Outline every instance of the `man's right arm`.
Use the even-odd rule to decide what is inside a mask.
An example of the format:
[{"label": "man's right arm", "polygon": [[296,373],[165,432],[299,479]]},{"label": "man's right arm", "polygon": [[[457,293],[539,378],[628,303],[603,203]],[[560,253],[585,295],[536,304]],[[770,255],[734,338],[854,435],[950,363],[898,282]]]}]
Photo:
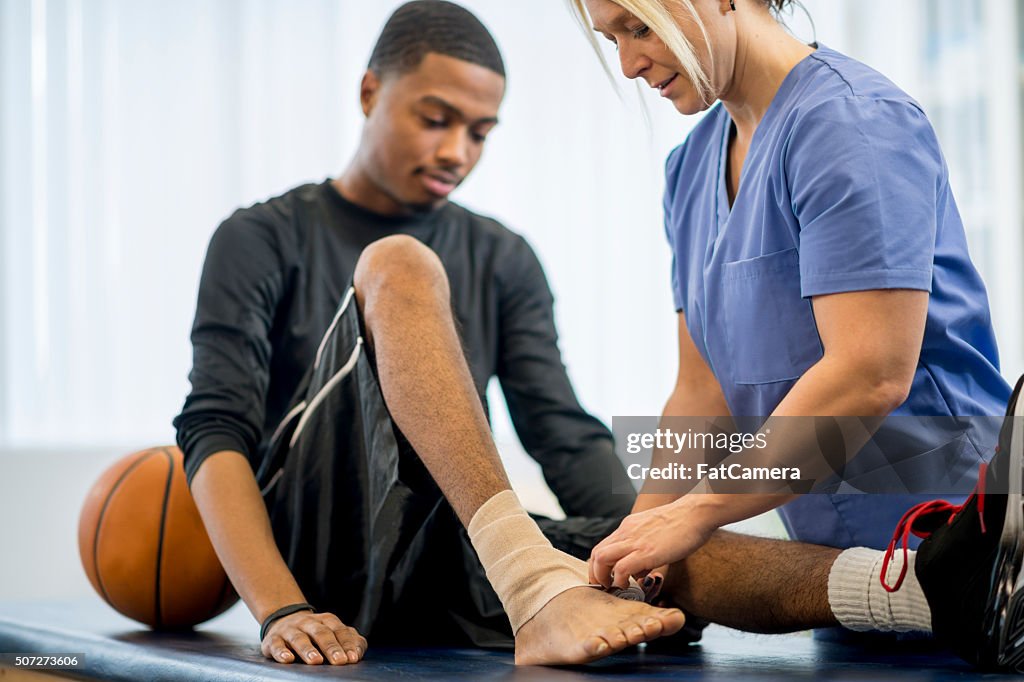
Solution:
[{"label": "man's right arm", "polygon": [[[193,347],[192,390],[175,422],[190,489],[215,550],[236,591],[259,623],[280,607],[305,602],[304,596],[282,557],[274,539],[269,518],[253,472],[264,414],[271,352],[270,329],[284,290],[284,266],[272,227],[241,213],[222,224],[211,241],[203,270],[192,337]],[[301,611],[276,620],[261,643],[264,655],[282,663],[302,662],[339,664],[358,661],[367,647],[364,639],[332,614]]]},{"label": "man's right arm", "polygon": [[[248,460],[242,453],[226,450],[208,456],[191,481],[191,491],[217,554],[235,589],[257,620],[261,622],[281,606],[305,602],[305,597],[283,559],[274,539],[268,515]],[[333,664],[352,663],[361,659],[366,649],[366,641],[353,628],[345,626],[334,614],[303,611],[276,621],[261,644],[264,655],[282,663],[292,663],[297,655],[304,663],[319,664],[326,661]]]}]

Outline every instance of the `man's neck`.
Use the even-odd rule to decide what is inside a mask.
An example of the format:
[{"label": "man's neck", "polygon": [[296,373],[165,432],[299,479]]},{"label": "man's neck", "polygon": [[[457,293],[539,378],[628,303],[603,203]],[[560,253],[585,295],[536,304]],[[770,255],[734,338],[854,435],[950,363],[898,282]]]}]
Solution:
[{"label": "man's neck", "polygon": [[331,181],[336,190],[345,200],[368,211],[382,216],[393,217],[404,217],[417,215],[421,212],[414,208],[400,202],[383,190],[360,166],[357,159],[337,178]]}]

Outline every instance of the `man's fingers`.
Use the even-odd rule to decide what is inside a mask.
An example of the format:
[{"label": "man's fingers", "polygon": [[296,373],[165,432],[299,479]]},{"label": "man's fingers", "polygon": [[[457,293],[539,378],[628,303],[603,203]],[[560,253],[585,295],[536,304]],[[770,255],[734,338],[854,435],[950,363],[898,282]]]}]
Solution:
[{"label": "man's fingers", "polygon": [[343,626],[335,631],[335,635],[340,643],[346,655],[348,663],[354,663],[362,660],[367,648],[367,642],[354,628]]},{"label": "man's fingers", "polygon": [[347,626],[333,613],[320,613],[315,616],[320,621],[314,630],[305,629],[314,634],[313,640],[319,648],[327,654],[328,662],[335,666],[342,666],[353,663],[358,663],[367,652],[367,640],[354,629]]},{"label": "man's fingers", "polygon": [[301,661],[308,664],[318,665],[324,662],[324,656],[316,649],[308,635],[304,632],[295,628],[292,628],[281,634],[285,640]]},{"label": "man's fingers", "polygon": [[311,638],[313,642],[329,663],[336,665],[341,665],[348,662],[346,653],[336,635],[334,630],[321,622],[319,621],[304,628]]},{"label": "man's fingers", "polygon": [[279,636],[268,636],[261,645],[261,650],[265,657],[270,658],[280,663],[292,663],[295,659],[294,655],[287,645],[283,638]]},{"label": "man's fingers", "polygon": [[362,659],[367,648],[366,640],[353,628],[347,626],[332,613],[309,614],[305,613],[287,620],[283,619],[271,628],[261,645],[261,650],[265,656],[281,663],[290,663],[296,660],[309,664],[319,665],[326,662],[336,666],[357,662]]}]

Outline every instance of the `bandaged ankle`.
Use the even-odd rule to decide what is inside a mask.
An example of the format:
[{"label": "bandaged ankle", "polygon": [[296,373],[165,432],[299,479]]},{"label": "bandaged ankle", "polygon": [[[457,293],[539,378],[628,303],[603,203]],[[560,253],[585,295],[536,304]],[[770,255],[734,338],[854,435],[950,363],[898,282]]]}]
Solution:
[{"label": "bandaged ankle", "polygon": [[589,584],[586,563],[555,549],[522,507],[513,491],[507,490],[492,497],[479,508],[468,525],[469,536],[485,570],[487,577],[502,603],[515,633],[552,599],[566,590]]}]

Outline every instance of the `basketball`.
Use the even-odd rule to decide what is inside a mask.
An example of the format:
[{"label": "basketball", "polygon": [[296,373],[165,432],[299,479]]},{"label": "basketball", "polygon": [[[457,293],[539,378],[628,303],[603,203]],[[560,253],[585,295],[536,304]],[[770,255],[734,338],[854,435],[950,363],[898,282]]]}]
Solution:
[{"label": "basketball", "polygon": [[79,549],[84,569],[92,585],[103,599],[119,613],[156,629],[184,629],[203,622],[223,612],[238,599],[216,555],[186,483],[182,454],[177,447],[155,447],[130,454],[116,462],[102,474],[87,495],[79,520]]}]

